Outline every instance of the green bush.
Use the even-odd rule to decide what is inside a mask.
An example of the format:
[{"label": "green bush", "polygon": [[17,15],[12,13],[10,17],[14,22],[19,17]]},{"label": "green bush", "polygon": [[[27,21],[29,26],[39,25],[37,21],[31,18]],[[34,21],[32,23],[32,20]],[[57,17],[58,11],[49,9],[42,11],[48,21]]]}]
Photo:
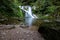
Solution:
[{"label": "green bush", "polygon": [[0,0],[0,15],[3,15],[1,16],[0,17],[0,18],[3,17],[7,17],[5,18],[9,17],[7,18],[14,17],[22,17],[23,15],[21,9],[19,8],[20,2],[19,4],[18,0]]}]

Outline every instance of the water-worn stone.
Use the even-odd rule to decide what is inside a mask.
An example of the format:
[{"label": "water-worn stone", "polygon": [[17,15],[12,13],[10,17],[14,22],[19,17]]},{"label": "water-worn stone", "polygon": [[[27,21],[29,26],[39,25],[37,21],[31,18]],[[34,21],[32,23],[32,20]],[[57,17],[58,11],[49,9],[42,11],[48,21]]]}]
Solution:
[{"label": "water-worn stone", "polygon": [[[11,30],[0,30],[1,34],[0,35],[1,35],[0,40],[44,40],[44,38],[40,36],[42,35],[40,34],[36,31],[32,31],[28,29],[21,28],[16,26],[16,28]],[[8,31],[8,32],[7,33],[7,31]],[[3,34],[2,35],[2,33],[3,33]],[[6,33],[6,34],[5,35],[5,33]],[[2,37],[3,37],[3,38],[2,39]]]}]

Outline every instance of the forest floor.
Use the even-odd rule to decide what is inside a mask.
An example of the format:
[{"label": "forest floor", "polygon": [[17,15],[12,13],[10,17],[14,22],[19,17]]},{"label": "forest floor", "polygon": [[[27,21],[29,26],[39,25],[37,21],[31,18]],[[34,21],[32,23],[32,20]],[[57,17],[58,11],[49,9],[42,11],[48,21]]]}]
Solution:
[{"label": "forest floor", "polygon": [[[16,25],[15,28],[11,29],[6,29],[2,30],[4,29],[0,30],[0,40],[44,40],[44,38],[40,35],[42,34],[38,33],[38,31],[32,28],[27,28],[29,27],[25,28],[22,28],[18,25]],[[1,28],[0,27],[0,29],[1,29]],[[33,29],[33,30],[32,31],[32,29]]]}]

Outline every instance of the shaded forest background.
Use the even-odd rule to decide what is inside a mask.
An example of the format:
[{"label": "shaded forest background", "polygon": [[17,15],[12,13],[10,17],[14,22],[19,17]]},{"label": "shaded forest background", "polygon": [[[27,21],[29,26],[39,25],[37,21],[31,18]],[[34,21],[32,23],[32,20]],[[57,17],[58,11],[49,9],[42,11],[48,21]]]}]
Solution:
[{"label": "shaded forest background", "polygon": [[[31,6],[32,8],[33,13],[37,15],[40,19],[44,19],[45,21],[45,19],[52,20],[57,20],[58,19],[59,21],[60,17],[60,0],[0,0],[0,19],[8,20],[6,21],[10,22],[8,21],[12,22],[10,21],[13,20],[17,19],[20,20],[24,18],[24,15],[22,11],[19,7],[20,6],[25,6],[23,5],[27,6]],[[0,22],[4,22],[1,20],[0,20]],[[35,10],[34,8],[35,6]],[[13,18],[14,18],[15,19],[13,19]]]},{"label": "shaded forest background", "polygon": [[[60,9],[60,1],[58,0],[0,0],[0,18],[2,18],[7,17],[5,18],[10,17],[23,17],[23,14],[19,7],[21,5],[29,5],[33,7],[34,6],[36,7],[35,11],[32,7],[33,10],[33,13],[38,14],[40,14],[37,16],[41,16],[46,17],[44,15],[48,14],[52,19],[57,17],[58,16],[60,16],[60,11],[59,13]],[[52,18],[52,17],[53,17],[54,18]]]}]

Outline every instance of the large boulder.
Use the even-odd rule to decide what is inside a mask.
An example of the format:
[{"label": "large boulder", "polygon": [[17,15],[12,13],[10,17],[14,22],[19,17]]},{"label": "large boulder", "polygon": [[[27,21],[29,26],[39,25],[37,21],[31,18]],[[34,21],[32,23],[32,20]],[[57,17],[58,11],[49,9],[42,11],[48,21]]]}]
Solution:
[{"label": "large boulder", "polygon": [[[50,23],[48,24],[48,23],[47,24],[45,23],[43,25],[40,25],[39,29],[38,29],[38,32],[42,34],[42,35],[46,40],[60,40],[60,31],[55,28],[54,28],[54,26],[57,26],[57,27],[60,26],[60,25],[58,25],[59,23],[56,22],[57,24],[56,25],[53,23],[53,24]],[[54,24],[54,25],[53,24]]]}]

